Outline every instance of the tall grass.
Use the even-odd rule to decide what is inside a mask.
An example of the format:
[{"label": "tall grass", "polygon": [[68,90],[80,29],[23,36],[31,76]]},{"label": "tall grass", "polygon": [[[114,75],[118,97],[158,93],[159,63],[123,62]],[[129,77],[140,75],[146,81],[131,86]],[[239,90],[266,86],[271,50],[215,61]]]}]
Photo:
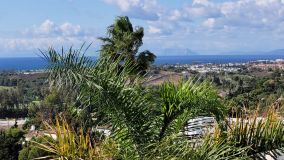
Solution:
[{"label": "tall grass", "polygon": [[281,149],[284,145],[284,127],[283,122],[281,118],[278,114],[274,108],[270,108],[266,115],[260,115],[255,112],[252,116],[248,116],[241,115],[235,119],[237,120],[229,122],[228,132],[227,137],[229,142],[236,142],[236,147],[240,147],[249,146],[248,155],[256,156],[256,154],[277,149]]},{"label": "tall grass", "polygon": [[[107,139],[95,143],[91,141],[89,135],[84,135],[82,129],[78,135],[69,126],[64,119],[62,120],[57,119],[54,127],[47,124],[45,125],[56,134],[57,139],[46,144],[41,144],[35,143],[40,148],[51,153],[51,158],[60,159],[84,159],[97,160],[118,158],[123,159],[144,159],[148,160],[153,159],[169,160],[172,159],[181,160],[185,159],[196,160],[202,159],[202,160],[237,159],[247,159],[261,157],[260,153],[268,153],[266,152],[282,148],[284,144],[284,128],[281,118],[275,110],[272,108],[264,115],[260,115],[256,113],[250,116],[241,115],[233,121],[229,121],[227,130],[224,131],[216,127],[215,132],[204,137],[198,137],[202,139],[189,140],[179,135],[167,135],[160,141],[151,142],[146,146],[130,146],[134,143],[128,143],[128,147],[123,144],[128,142],[126,141],[121,142]],[[139,149],[144,154],[143,157],[138,157],[136,152],[135,147],[143,147]]]},{"label": "tall grass", "polygon": [[103,141],[97,142],[92,141],[89,134],[84,134],[82,128],[79,134],[75,133],[75,132],[67,123],[64,118],[57,119],[55,127],[46,123],[47,129],[51,130],[51,133],[55,133],[55,139],[44,144],[36,142],[32,142],[39,148],[50,153],[50,156],[46,157],[40,157],[37,159],[44,159],[48,158],[62,160],[99,160],[112,159],[115,155],[117,147],[113,140],[107,139]]}]

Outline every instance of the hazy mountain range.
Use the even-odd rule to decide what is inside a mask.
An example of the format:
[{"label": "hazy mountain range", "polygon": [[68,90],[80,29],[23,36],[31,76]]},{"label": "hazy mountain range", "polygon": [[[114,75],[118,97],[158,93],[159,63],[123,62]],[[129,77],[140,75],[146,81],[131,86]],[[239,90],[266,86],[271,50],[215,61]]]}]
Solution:
[{"label": "hazy mountain range", "polygon": [[[238,51],[234,51],[218,53],[211,53],[210,55],[268,55],[266,54],[275,55],[283,55],[284,57],[284,49],[276,49],[278,50],[274,50],[265,52],[259,52],[261,51],[255,52],[250,52]],[[199,53],[187,48],[188,49],[164,49],[163,51],[163,55],[166,56],[173,56],[177,55],[182,56],[199,55],[206,55],[202,53]],[[207,55],[209,55],[210,54],[206,54]]]},{"label": "hazy mountain range", "polygon": [[196,52],[191,50],[192,49],[185,48],[187,49],[183,49],[175,48],[177,49],[170,48],[166,48],[168,49],[163,49],[163,56],[177,56],[175,55],[184,56],[196,55],[200,55],[200,54]]},{"label": "hazy mountain range", "polygon": [[265,52],[257,51],[259,52],[243,52],[239,51],[225,52],[221,53],[221,55],[265,55],[263,54],[268,55],[266,54],[270,55],[268,54],[273,55],[284,55],[284,49],[276,49],[278,50],[274,50]]}]

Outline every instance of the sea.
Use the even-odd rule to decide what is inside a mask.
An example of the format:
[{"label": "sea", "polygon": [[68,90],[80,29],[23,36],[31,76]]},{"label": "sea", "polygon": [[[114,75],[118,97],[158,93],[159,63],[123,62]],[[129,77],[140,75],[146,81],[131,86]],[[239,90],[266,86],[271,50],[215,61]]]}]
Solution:
[{"label": "sea", "polygon": [[[157,58],[155,62],[155,65],[173,64],[200,64],[211,63],[215,64],[236,63],[242,63],[259,60],[269,60],[284,59],[284,55],[192,55],[190,56],[157,56]],[[41,70],[46,68],[47,66],[47,61],[41,57],[18,57],[16,58],[0,58],[0,70],[14,70],[18,71],[37,70]],[[93,57],[92,59],[94,60],[97,58]]]}]

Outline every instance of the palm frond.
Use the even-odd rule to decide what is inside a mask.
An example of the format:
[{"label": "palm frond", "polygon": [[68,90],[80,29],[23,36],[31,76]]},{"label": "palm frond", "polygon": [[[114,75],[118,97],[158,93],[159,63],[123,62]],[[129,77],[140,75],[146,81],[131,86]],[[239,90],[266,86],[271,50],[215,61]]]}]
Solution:
[{"label": "palm frond", "polygon": [[229,121],[228,134],[228,141],[232,142],[232,141],[236,142],[236,147],[250,146],[248,154],[252,156],[256,156],[260,153],[263,153],[267,151],[271,151],[283,148],[284,144],[284,128],[282,120],[273,108],[270,108],[266,116],[261,116],[256,113],[250,117],[245,117],[247,116],[242,115],[234,120]]},{"label": "palm frond", "polygon": [[[181,126],[183,120],[184,125],[188,119],[194,116],[211,115],[215,116],[218,120],[223,119],[225,114],[225,109],[221,102],[217,93],[207,82],[200,83],[192,79],[185,82],[181,82],[177,85],[170,82],[165,83],[161,86],[159,91],[161,99],[162,111],[163,117],[163,121],[160,133],[160,140],[164,136],[171,123],[175,121],[179,125],[172,124],[176,126]],[[174,127],[173,131],[178,131],[183,128],[178,129]],[[182,121],[177,121],[181,119]]]},{"label": "palm frond", "polygon": [[153,159],[170,160],[174,159],[181,160],[187,159],[188,160],[218,160],[247,159],[246,153],[247,147],[240,148],[234,147],[228,144],[224,141],[220,141],[215,139],[215,137],[208,136],[198,141],[189,141],[178,135],[174,134],[170,136],[166,136],[161,142],[153,143],[147,147],[148,151],[144,159]]},{"label": "palm frond", "polygon": [[70,85],[74,85],[78,83],[88,76],[89,73],[91,72],[95,65],[95,63],[90,57],[86,57],[85,54],[86,50],[88,49],[90,45],[86,47],[85,51],[83,53],[82,51],[84,47],[84,43],[80,49],[75,50],[71,47],[66,51],[62,48],[61,53],[57,52],[54,48],[50,48],[46,51],[41,51],[42,54],[45,59],[48,63],[48,64],[47,68],[50,74],[50,80],[56,80],[57,85],[58,84],[65,85],[69,84]]},{"label": "palm frond", "polygon": [[[77,89],[79,94],[77,100],[80,101],[83,106],[92,106],[91,112],[103,114],[106,119],[110,120],[108,123],[112,125],[112,129],[114,133],[122,128],[125,128],[124,136],[128,138],[132,142],[137,145],[143,142],[147,142],[152,138],[151,127],[150,127],[153,117],[151,110],[154,104],[150,101],[148,101],[149,93],[145,90],[139,89],[139,85],[140,77],[136,76],[130,80],[129,75],[133,66],[119,68],[119,63],[120,59],[112,60],[111,57],[107,57],[99,58],[96,62],[91,65],[83,65],[72,59],[77,58],[78,54],[75,52],[70,51],[65,55],[60,55],[56,52],[52,52],[52,54],[47,56],[50,60],[54,57],[68,57],[68,61],[64,58],[55,60],[56,64],[63,64],[59,67],[55,66],[50,68],[50,74],[52,79],[56,82],[65,82],[58,84],[64,87],[72,85],[78,86]],[[65,71],[69,71],[73,74],[66,74]],[[76,77],[82,77],[78,81]],[[76,57],[72,55],[76,53]]]}]

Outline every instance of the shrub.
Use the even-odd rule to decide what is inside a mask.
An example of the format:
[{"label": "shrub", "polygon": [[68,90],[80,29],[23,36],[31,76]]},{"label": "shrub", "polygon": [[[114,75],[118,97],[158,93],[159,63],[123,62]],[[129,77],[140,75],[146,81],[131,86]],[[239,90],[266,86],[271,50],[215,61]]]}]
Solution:
[{"label": "shrub", "polygon": [[0,159],[11,160],[18,159],[18,155],[20,150],[22,149],[21,145],[21,141],[23,138],[24,132],[21,130],[17,128],[11,128],[6,131],[1,131],[0,134]]},{"label": "shrub", "polygon": [[[19,153],[19,160],[29,160],[34,159],[40,157],[44,157],[49,155],[51,154],[39,148],[32,143],[27,141],[23,148]],[[50,137],[46,136],[41,136],[43,137],[32,138],[31,141],[34,141],[38,143],[45,144],[50,141],[52,141],[52,139]]]},{"label": "shrub", "polygon": [[84,134],[82,128],[78,134],[67,124],[65,119],[61,118],[56,120],[56,125],[54,126],[48,125],[46,122],[46,127],[56,134],[56,140],[49,140],[45,143],[33,141],[37,148],[45,151],[49,153],[49,155],[44,157],[37,157],[42,158],[50,157],[48,158],[63,160],[67,159],[74,160],[72,159],[95,160],[103,160],[113,158],[115,155],[117,147],[115,143],[108,139],[103,141],[97,142],[93,142],[88,134]]}]

